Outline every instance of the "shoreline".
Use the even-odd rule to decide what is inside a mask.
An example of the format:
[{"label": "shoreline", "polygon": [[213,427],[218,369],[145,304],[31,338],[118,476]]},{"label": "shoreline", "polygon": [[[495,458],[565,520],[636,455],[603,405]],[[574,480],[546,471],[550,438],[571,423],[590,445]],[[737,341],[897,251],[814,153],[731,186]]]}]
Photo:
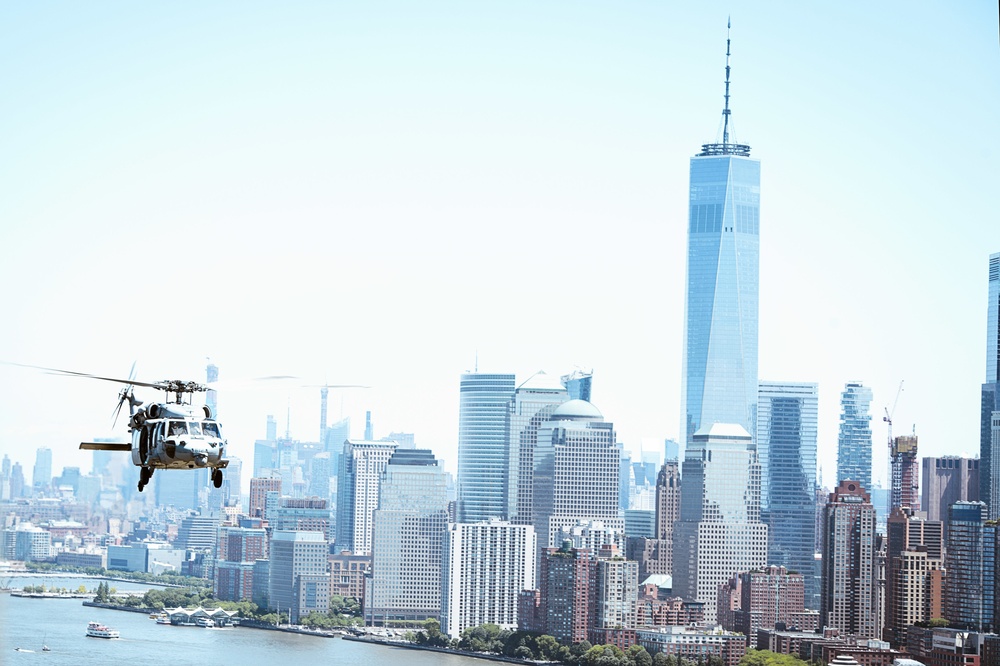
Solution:
[{"label": "shoreline", "polygon": [[404,641],[395,641],[379,638],[372,638],[350,635],[344,635],[342,640],[374,644],[383,646],[434,652],[492,661],[530,666],[538,666],[542,664],[549,664],[558,662],[534,661],[526,660],[489,653],[470,652],[435,646],[420,645]]}]

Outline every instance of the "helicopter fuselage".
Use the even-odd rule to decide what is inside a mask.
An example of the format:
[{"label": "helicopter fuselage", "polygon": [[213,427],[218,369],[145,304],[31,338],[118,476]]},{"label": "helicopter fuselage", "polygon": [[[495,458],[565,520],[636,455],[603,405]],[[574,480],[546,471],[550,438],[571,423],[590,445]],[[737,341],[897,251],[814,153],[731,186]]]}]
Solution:
[{"label": "helicopter fuselage", "polygon": [[229,462],[225,457],[226,441],[222,438],[221,425],[214,419],[210,408],[178,403],[155,403],[135,411],[130,420],[132,443],[131,452],[133,465],[155,469],[185,469],[206,468],[221,469],[227,467]]}]

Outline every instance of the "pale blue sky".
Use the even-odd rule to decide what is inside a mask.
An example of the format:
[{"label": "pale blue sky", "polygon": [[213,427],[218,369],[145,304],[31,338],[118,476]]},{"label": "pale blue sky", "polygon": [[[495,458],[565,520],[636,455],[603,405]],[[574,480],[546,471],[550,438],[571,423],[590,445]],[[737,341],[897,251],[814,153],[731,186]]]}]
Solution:
[{"label": "pale blue sky", "polygon": [[[977,453],[979,388],[985,374],[986,266],[1000,242],[996,208],[1000,55],[996,2],[954,3],[536,2],[310,3],[6,3],[0,6],[0,295],[0,359],[122,376],[136,359],[141,379],[202,378],[206,355],[219,364],[224,379],[290,373],[317,382],[372,384],[375,389],[343,398],[360,437],[365,408],[373,409],[377,436],[408,430],[455,468],[459,374],[479,359],[480,370],[563,373],[577,365],[595,368],[594,400],[629,448],[679,433],[688,159],[720,132],[727,15],[732,15],[734,134],[762,161],[760,377],[820,383],[820,457],[828,484],[834,475],[839,394],[845,381],[861,379],[873,388],[877,479],[886,465],[882,411],[906,380],[895,418],[897,434],[916,425],[922,454]],[[90,465],[75,443],[108,434],[116,387],[0,366],[0,451],[30,468],[36,446],[50,445],[67,464]],[[220,416],[237,453],[249,463],[267,413],[292,416],[291,435],[314,440],[319,429],[316,389],[223,393]]]}]

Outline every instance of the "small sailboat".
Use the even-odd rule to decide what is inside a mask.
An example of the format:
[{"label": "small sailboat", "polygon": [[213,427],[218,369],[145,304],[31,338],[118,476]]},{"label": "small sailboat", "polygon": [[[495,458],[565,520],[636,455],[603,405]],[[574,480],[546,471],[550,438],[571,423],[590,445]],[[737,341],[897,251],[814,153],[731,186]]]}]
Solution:
[{"label": "small sailboat", "polygon": [[51,650],[47,645],[47,640],[46,642],[47,634],[46,634],[44,635],[43,636],[43,642],[42,651],[45,652],[51,651]]}]

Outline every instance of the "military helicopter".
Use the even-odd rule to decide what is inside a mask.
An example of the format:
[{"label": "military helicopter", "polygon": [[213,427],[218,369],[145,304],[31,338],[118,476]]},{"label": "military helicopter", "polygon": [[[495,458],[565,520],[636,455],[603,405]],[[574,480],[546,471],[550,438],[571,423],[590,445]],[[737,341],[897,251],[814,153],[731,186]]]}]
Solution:
[{"label": "military helicopter", "polygon": [[[230,462],[225,457],[226,442],[211,405],[196,406],[192,404],[193,393],[209,391],[212,387],[192,381],[172,380],[144,382],[133,379],[134,365],[129,379],[119,379],[78,372],[11,363],[15,365],[43,370],[55,374],[82,377],[125,384],[119,395],[119,400],[113,415],[116,423],[124,403],[128,401],[130,414],[128,427],[132,438],[131,443],[99,442],[81,442],[79,449],[131,452],[132,463],[141,468],[137,487],[141,493],[156,469],[184,469],[211,468],[211,481],[216,489],[223,484],[223,471]],[[144,402],[134,397],[134,387],[150,388],[166,392],[166,400],[143,406]]]}]

